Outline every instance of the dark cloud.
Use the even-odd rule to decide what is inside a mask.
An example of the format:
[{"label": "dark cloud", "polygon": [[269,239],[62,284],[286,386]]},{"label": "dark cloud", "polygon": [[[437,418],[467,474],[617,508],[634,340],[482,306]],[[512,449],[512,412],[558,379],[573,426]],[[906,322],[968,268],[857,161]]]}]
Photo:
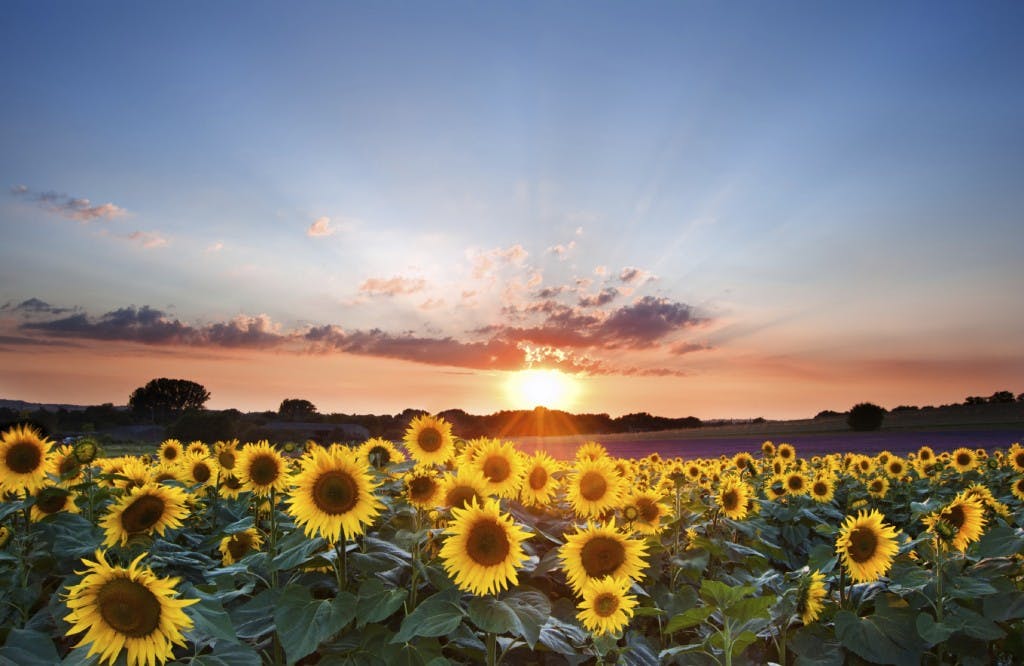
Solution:
[{"label": "dark cloud", "polygon": [[34,202],[43,209],[77,221],[86,222],[103,218],[114,218],[123,216],[128,212],[123,208],[112,203],[93,204],[89,199],[71,196],[53,191],[35,192],[24,185],[16,185],[11,188],[12,195],[28,199]]},{"label": "dark cloud", "polygon": [[625,267],[620,271],[619,276],[620,281],[626,284],[642,284],[654,280],[655,276],[648,271],[634,267]]},{"label": "dark cloud", "polygon": [[619,289],[612,287],[603,289],[597,294],[582,296],[579,300],[579,305],[583,307],[601,307],[611,302],[620,295]]},{"label": "dark cloud", "polygon": [[45,314],[58,315],[73,311],[69,308],[56,307],[37,298],[33,297],[15,305],[12,301],[0,307],[0,311],[17,312],[27,314]]}]

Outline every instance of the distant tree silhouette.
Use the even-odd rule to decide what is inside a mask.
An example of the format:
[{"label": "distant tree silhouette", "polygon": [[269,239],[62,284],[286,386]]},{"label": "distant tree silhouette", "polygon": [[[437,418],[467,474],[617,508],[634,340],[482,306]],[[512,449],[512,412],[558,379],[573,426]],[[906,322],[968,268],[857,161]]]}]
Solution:
[{"label": "distant tree silhouette", "polygon": [[1015,399],[1013,393],[1010,391],[1004,390],[995,392],[987,401],[991,403],[1012,403]]},{"label": "distant tree silhouette", "polygon": [[317,409],[313,403],[304,399],[284,399],[280,405],[278,411],[278,416],[285,420],[299,421],[311,418],[317,414]]},{"label": "distant tree silhouette", "polygon": [[833,410],[826,409],[819,412],[814,416],[814,419],[819,419],[837,416],[841,414]]},{"label": "distant tree silhouette", "polygon": [[860,403],[852,407],[847,418],[847,423],[853,430],[860,431],[865,431],[878,430],[881,426],[885,413],[884,408],[871,403]]},{"label": "distant tree silhouette", "polygon": [[142,387],[135,389],[129,397],[129,406],[136,414],[148,417],[152,422],[164,422],[175,418],[188,409],[201,410],[210,397],[210,393],[202,385],[192,381],[179,379],[158,378],[152,380]]}]

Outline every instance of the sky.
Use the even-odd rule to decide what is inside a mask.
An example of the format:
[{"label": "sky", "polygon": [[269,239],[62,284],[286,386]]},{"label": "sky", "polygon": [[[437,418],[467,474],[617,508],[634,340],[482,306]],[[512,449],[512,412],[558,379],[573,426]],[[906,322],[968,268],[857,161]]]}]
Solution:
[{"label": "sky", "polygon": [[535,396],[508,388],[523,369],[558,369],[572,389],[547,406],[615,416],[640,410],[666,416],[799,418],[869,400],[884,406],[949,403],[999,390],[1024,391],[1024,182],[1024,5],[1017,3],[388,2],[378,3],[77,3],[6,2],[0,29],[0,59],[5,71],[0,125],[0,397],[45,402],[124,404],[133,389],[156,377],[190,378],[211,391],[210,408],[275,409],[284,398],[308,398],[323,412],[532,408]]}]

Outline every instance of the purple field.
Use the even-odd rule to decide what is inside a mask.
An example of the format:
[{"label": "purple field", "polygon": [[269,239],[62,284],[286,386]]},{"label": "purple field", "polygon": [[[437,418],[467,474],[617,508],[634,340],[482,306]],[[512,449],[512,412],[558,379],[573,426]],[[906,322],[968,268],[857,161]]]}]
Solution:
[{"label": "purple field", "polygon": [[885,450],[901,455],[915,451],[923,445],[931,446],[936,452],[949,451],[959,447],[980,448],[1008,448],[1012,443],[1024,440],[1024,426],[1015,429],[999,430],[913,431],[856,433],[848,432],[810,434],[762,435],[740,435],[724,437],[699,437],[696,432],[660,439],[653,433],[637,435],[635,440],[621,434],[603,440],[600,435],[571,438],[532,439],[520,442],[521,449],[531,453],[540,449],[557,458],[566,459],[572,458],[578,445],[591,439],[603,443],[612,455],[625,458],[638,458],[656,452],[664,458],[710,458],[745,451],[759,453],[762,442],[767,439],[777,444],[787,442],[793,445],[800,456],[852,452],[872,455]]}]

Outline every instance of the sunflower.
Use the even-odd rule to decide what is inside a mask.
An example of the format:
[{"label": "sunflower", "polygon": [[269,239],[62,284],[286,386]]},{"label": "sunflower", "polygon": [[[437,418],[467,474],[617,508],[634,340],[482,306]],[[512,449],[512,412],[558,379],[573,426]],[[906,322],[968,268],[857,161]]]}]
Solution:
[{"label": "sunflower", "polygon": [[743,472],[748,471],[753,472],[755,463],[753,456],[749,453],[745,452],[741,452],[734,455],[732,459],[732,463],[736,470],[742,473]]},{"label": "sunflower", "polygon": [[824,606],[823,601],[827,595],[824,575],[817,570],[802,580],[798,589],[796,610],[805,626],[813,622],[820,616]]},{"label": "sunflower", "polygon": [[81,438],[74,446],[74,454],[79,463],[83,465],[88,465],[94,461],[99,454],[99,447],[95,440],[88,438]]},{"label": "sunflower", "polygon": [[31,508],[30,517],[32,521],[39,521],[46,517],[61,512],[80,514],[76,501],[77,494],[59,486],[46,486],[35,493],[35,501]]},{"label": "sunflower", "polygon": [[950,544],[955,549],[964,552],[969,544],[979,539],[983,532],[986,523],[983,506],[977,498],[964,492],[958,495],[953,501],[940,511],[934,513],[921,519],[927,528],[941,540]]},{"label": "sunflower", "polygon": [[498,497],[513,497],[519,493],[525,469],[520,455],[512,442],[504,442],[494,439],[482,448],[474,461],[473,465],[483,475],[487,482],[487,492]]},{"label": "sunflower", "polygon": [[182,471],[186,479],[186,483],[190,486],[197,485],[204,487],[215,483],[219,473],[218,466],[210,456],[190,451],[185,454],[180,463]]},{"label": "sunflower", "polygon": [[441,482],[440,497],[442,505],[450,509],[459,508],[466,508],[472,499],[478,504],[483,504],[487,495],[487,481],[480,472],[469,468],[460,468],[455,474],[447,474]]},{"label": "sunflower", "polygon": [[539,451],[526,461],[524,468],[524,481],[519,492],[522,503],[529,506],[543,506],[549,504],[557,492],[560,484],[554,475],[558,468],[558,463],[550,456],[543,451]]},{"label": "sunflower", "polygon": [[895,528],[884,523],[884,516],[876,510],[862,511],[856,516],[848,516],[841,527],[836,543],[837,552],[840,556],[853,582],[873,582],[886,573],[899,549],[897,541]]},{"label": "sunflower", "polygon": [[180,441],[176,439],[166,439],[160,446],[158,450],[158,454],[161,461],[169,463],[176,464],[184,454],[184,449]]},{"label": "sunflower", "polygon": [[810,484],[809,491],[812,498],[817,501],[822,503],[832,501],[835,489],[833,482],[830,477],[823,476],[819,476]]},{"label": "sunflower", "polygon": [[762,457],[772,457],[775,455],[776,451],[775,445],[770,440],[762,443],[761,447]]},{"label": "sunflower", "polygon": [[11,529],[6,525],[0,525],[0,549],[7,545],[12,535]]},{"label": "sunflower", "polygon": [[611,523],[597,524],[588,522],[584,528],[577,527],[576,534],[565,534],[565,543],[559,548],[559,559],[562,561],[567,580],[575,592],[579,594],[586,582],[608,576],[616,576],[631,579],[638,579],[646,565],[645,559],[647,546],[646,542],[628,537],[617,530]]},{"label": "sunflower", "polygon": [[443,464],[449,461],[454,455],[454,442],[451,432],[451,424],[441,418],[424,415],[413,419],[407,428],[404,439],[405,446],[416,461],[421,464]]},{"label": "sunflower", "polygon": [[53,473],[60,478],[60,485],[67,486],[74,485],[82,476],[82,465],[75,454],[73,445],[67,444],[57,448],[52,451],[52,465]]},{"label": "sunflower", "polygon": [[49,455],[53,443],[27,424],[10,428],[0,438],[0,487],[7,491],[21,491],[32,493],[45,485],[47,472],[53,472],[53,465]]},{"label": "sunflower", "polygon": [[872,496],[880,499],[885,497],[889,489],[889,480],[885,477],[880,476],[874,478],[869,481],[866,487],[869,494]]},{"label": "sunflower", "polygon": [[748,485],[734,477],[727,477],[720,485],[716,501],[722,512],[726,517],[736,520],[743,520],[747,515],[747,508],[748,500],[752,494]]},{"label": "sunflower", "polygon": [[1015,443],[1008,453],[1009,453],[1009,462],[1014,470],[1019,473],[1024,473],[1024,447],[1021,447],[1019,443]]},{"label": "sunflower", "polygon": [[584,459],[577,462],[567,481],[567,497],[577,515],[586,518],[596,517],[619,506],[621,502],[624,485],[611,460],[607,457],[596,459]]},{"label": "sunflower", "polygon": [[602,458],[607,457],[608,453],[605,447],[599,443],[591,440],[584,443],[578,447],[575,453],[576,460],[596,460]]},{"label": "sunflower", "polygon": [[302,469],[295,477],[288,511],[309,537],[319,536],[336,543],[343,534],[346,540],[364,533],[366,526],[372,523],[384,506],[374,493],[380,484],[371,477],[367,462],[351,449],[318,449],[304,458]]},{"label": "sunflower", "polygon": [[627,504],[635,508],[637,515],[633,522],[633,528],[639,533],[649,535],[657,534],[663,529],[662,520],[667,520],[671,515],[672,511],[664,502],[664,496],[659,492],[647,490],[634,492],[627,500]]},{"label": "sunflower", "polygon": [[795,448],[791,444],[785,443],[778,444],[776,451],[776,456],[787,462],[791,462],[795,460],[796,456]]},{"label": "sunflower", "polygon": [[925,445],[920,447],[917,452],[917,460],[923,463],[932,463],[935,459],[935,454],[933,449],[929,446]]},{"label": "sunflower", "polygon": [[478,595],[495,594],[518,582],[517,570],[527,558],[521,543],[531,535],[513,521],[511,517],[501,513],[497,500],[489,499],[481,506],[473,499],[465,509],[452,508],[453,521],[445,531],[447,536],[439,554],[445,570],[461,590]]},{"label": "sunflower", "polygon": [[1024,475],[1014,480],[1011,486],[1011,490],[1014,496],[1019,500],[1024,501]]},{"label": "sunflower", "polygon": [[218,484],[218,492],[220,496],[230,499],[237,499],[245,489],[241,481],[232,473],[225,473],[220,476]]},{"label": "sunflower", "polygon": [[250,553],[259,551],[263,542],[261,534],[254,528],[247,529],[225,537],[220,541],[219,550],[222,555],[222,564],[227,566],[240,560]]},{"label": "sunflower", "polygon": [[282,455],[264,439],[256,444],[246,444],[238,455],[233,472],[242,483],[244,489],[250,491],[259,496],[266,496],[272,491],[280,492],[288,487],[289,483],[287,463]]},{"label": "sunflower", "polygon": [[379,437],[366,440],[358,449],[359,456],[366,460],[371,466],[377,469],[382,469],[394,464],[400,464],[406,460],[404,454],[399,451],[392,442]]},{"label": "sunflower", "polygon": [[905,475],[907,467],[905,461],[898,457],[894,456],[886,463],[885,467],[886,473],[895,479],[900,479]]},{"label": "sunflower", "polygon": [[165,484],[168,482],[174,482],[186,485],[188,482],[183,471],[178,465],[161,462],[155,467],[149,470],[150,482]]},{"label": "sunflower", "polygon": [[219,468],[223,471],[228,471],[233,470],[237,462],[238,446],[238,439],[224,441],[219,441],[215,443],[214,448],[215,457]]},{"label": "sunflower", "polygon": [[792,472],[785,475],[783,481],[788,494],[793,495],[803,495],[808,493],[808,485],[806,477],[799,472]]},{"label": "sunflower", "polygon": [[863,475],[868,475],[875,469],[875,465],[874,461],[866,456],[862,456],[857,459],[855,466],[856,471]]},{"label": "sunflower", "polygon": [[411,505],[426,510],[433,509],[441,503],[441,483],[438,479],[435,471],[430,466],[417,466],[412,470],[404,475],[406,498]]},{"label": "sunflower", "polygon": [[188,496],[184,490],[176,487],[159,485],[152,482],[142,486],[135,488],[114,503],[107,514],[100,522],[106,533],[104,546],[125,545],[131,537],[142,534],[151,534],[155,532],[162,536],[167,528],[176,528],[181,526],[181,521],[190,514],[186,505]]},{"label": "sunflower", "polygon": [[963,447],[955,449],[951,457],[952,464],[957,471],[961,473],[965,473],[973,469],[978,465],[976,451]]},{"label": "sunflower", "polygon": [[98,654],[101,662],[113,664],[124,651],[128,666],[163,664],[173,657],[173,645],[185,646],[184,632],[194,624],[182,609],[200,600],[177,598],[177,578],[159,578],[149,569],[138,565],[145,554],[138,556],[127,568],[110,566],[101,551],[96,550],[96,561],[82,560],[87,566],[84,578],[77,584],[69,587],[66,602],[70,613],[63,618],[71,625],[67,635],[87,632],[76,647],[91,645],[86,657]]},{"label": "sunflower", "polygon": [[152,481],[152,471],[149,465],[140,458],[133,456],[126,456],[118,459],[106,459],[100,461],[100,467],[108,474],[124,478],[114,478],[110,480],[113,486],[129,491],[134,488],[142,486]]},{"label": "sunflower", "polygon": [[637,604],[635,596],[627,594],[632,584],[630,578],[609,576],[604,578],[588,581],[581,591],[582,599],[579,603],[577,617],[587,630],[598,636],[618,633],[630,622]]}]

